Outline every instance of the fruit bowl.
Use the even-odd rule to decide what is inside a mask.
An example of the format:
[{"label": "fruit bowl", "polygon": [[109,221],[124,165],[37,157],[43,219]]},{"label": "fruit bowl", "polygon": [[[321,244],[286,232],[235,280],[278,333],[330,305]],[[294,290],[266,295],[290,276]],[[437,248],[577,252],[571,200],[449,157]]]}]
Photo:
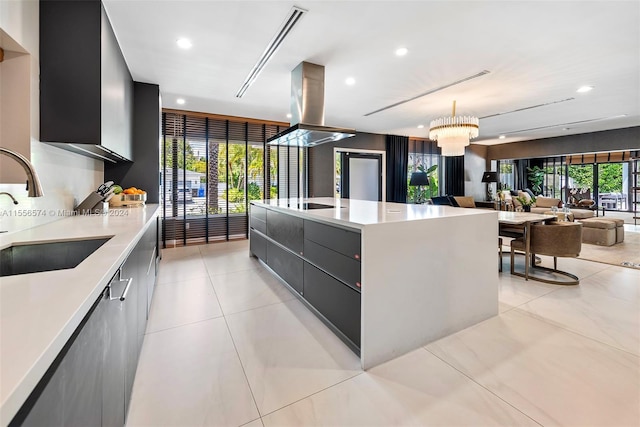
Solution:
[{"label": "fruit bowl", "polygon": [[109,205],[112,207],[137,206],[144,206],[147,199],[147,194],[127,194],[121,193],[113,196],[109,201]]}]

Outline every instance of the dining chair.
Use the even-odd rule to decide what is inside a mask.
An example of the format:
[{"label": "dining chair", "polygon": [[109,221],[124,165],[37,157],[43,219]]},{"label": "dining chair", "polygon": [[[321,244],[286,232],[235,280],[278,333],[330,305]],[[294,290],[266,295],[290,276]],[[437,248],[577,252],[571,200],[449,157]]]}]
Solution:
[{"label": "dining chair", "polygon": [[[530,247],[531,259],[535,259],[535,255],[545,255],[553,257],[553,268],[538,266],[535,262],[531,263],[531,269],[528,278],[542,282],[560,285],[575,285],[579,284],[579,278],[575,275],[565,271],[558,270],[557,265],[557,257],[578,257],[581,251],[582,237],[582,224],[575,222],[554,222],[547,224],[532,224],[530,234]],[[524,273],[516,272],[514,267],[514,257],[516,250],[521,252],[525,250],[525,243],[524,238],[517,238],[511,241],[511,273],[518,276],[525,277]],[[571,280],[558,280],[534,275],[536,270],[540,270],[557,275],[568,277]],[[530,260],[525,260],[525,262],[530,262]]]}]

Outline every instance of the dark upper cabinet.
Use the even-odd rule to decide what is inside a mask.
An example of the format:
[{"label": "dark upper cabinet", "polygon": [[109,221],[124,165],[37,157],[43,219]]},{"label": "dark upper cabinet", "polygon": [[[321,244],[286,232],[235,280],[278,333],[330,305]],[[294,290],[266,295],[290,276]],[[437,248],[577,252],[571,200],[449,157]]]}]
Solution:
[{"label": "dark upper cabinet", "polygon": [[72,1],[52,0],[40,0],[40,141],[96,158],[114,161],[132,160],[133,81],[104,8],[99,0]]}]

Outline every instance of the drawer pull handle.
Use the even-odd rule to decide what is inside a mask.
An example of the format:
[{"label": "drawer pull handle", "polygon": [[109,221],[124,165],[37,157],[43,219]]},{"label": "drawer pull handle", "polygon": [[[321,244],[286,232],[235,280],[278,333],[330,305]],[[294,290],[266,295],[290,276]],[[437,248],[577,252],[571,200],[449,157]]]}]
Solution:
[{"label": "drawer pull handle", "polygon": [[355,259],[360,259],[360,255],[358,254],[356,254],[354,255]]},{"label": "drawer pull handle", "polygon": [[356,282],[356,286],[359,288],[361,288],[361,283],[360,282]]}]

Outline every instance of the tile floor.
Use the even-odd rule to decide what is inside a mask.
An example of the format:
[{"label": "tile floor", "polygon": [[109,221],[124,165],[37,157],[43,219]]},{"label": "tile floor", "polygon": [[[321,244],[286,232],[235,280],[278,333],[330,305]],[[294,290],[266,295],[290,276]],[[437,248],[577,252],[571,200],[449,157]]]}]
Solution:
[{"label": "tile floor", "polygon": [[507,257],[499,287],[500,315],[365,372],[359,368],[359,359],[254,259],[249,257],[246,240],[165,250],[133,391],[128,426],[313,426],[492,425],[640,426],[640,271],[582,260],[559,259],[559,268],[577,272],[582,284],[572,287],[555,286],[510,276]]}]

